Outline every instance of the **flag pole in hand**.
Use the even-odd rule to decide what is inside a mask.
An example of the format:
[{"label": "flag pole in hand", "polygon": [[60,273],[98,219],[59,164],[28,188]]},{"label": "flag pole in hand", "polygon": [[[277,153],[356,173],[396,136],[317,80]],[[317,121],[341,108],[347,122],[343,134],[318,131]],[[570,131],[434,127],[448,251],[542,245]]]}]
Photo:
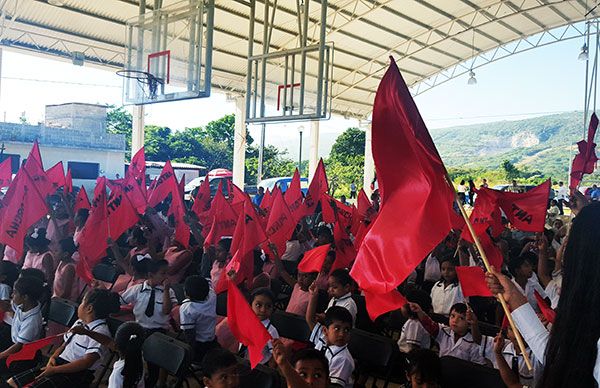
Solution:
[{"label": "flag pole in hand", "polygon": [[[491,267],[479,238],[476,233],[470,220],[460,200],[459,199],[453,184],[448,174],[446,172],[446,178],[447,182],[454,190],[455,201],[457,205],[476,246],[479,252],[487,272],[491,272]],[[533,371],[533,367],[530,359],[527,353],[523,339],[515,324],[506,301],[501,293],[496,295],[504,311],[505,315],[512,330],[515,335],[519,348],[529,371]]]}]

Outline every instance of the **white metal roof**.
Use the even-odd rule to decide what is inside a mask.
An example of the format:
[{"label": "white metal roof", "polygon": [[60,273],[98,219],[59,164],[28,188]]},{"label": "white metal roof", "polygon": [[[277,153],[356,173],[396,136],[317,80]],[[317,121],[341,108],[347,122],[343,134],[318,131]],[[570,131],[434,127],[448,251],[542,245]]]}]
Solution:
[{"label": "white metal roof", "polygon": [[[588,18],[595,18],[597,10],[590,11],[595,1],[579,0],[329,0],[327,41],[335,44],[333,83],[333,112],[362,118],[370,113],[375,91],[388,62],[389,55],[394,56],[410,87],[427,80],[477,55],[552,29],[585,20],[585,15],[589,12]],[[138,0],[63,0],[60,7],[49,4],[47,0],[0,0],[2,15],[0,34],[1,44],[69,58],[73,51],[85,52],[87,62],[120,68],[124,59],[125,22],[138,14]],[[249,8],[244,0],[216,0],[213,67],[213,86],[226,91],[245,92]],[[279,0],[270,50],[274,51],[297,46],[296,0]],[[311,31],[317,39],[320,1],[311,0]],[[256,28],[254,39],[259,46],[262,42],[262,28]],[[308,73],[316,71],[316,60],[308,65]],[[257,15],[261,15],[260,9],[265,0],[257,0]],[[177,0],[163,0],[165,7]],[[282,83],[276,79],[271,79],[272,83]]]}]

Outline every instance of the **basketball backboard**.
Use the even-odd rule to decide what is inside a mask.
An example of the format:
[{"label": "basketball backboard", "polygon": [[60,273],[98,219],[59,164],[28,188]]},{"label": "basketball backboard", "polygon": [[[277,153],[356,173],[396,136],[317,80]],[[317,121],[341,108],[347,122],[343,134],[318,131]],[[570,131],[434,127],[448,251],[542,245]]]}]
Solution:
[{"label": "basketball backboard", "polygon": [[211,84],[212,46],[214,7],[214,0],[205,0],[193,1],[185,0],[166,7],[151,11],[130,20],[127,24],[126,58],[124,69],[117,72],[123,79],[123,102],[127,105],[137,105],[204,97],[210,96]]}]

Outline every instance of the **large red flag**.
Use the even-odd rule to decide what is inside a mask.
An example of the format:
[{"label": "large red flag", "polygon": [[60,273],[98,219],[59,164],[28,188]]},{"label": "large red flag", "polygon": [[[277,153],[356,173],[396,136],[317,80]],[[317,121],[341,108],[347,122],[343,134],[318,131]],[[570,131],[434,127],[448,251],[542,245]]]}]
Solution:
[{"label": "large red flag", "polygon": [[65,185],[64,187],[65,193],[72,193],[73,191],[73,185],[72,178],[72,174],[70,168],[69,170],[68,168],[67,173],[65,176]]},{"label": "large red flag", "polygon": [[145,152],[143,146],[134,156],[131,160],[126,176],[130,176],[134,178],[138,183],[142,189],[145,196],[146,194],[146,171]]},{"label": "large red flag", "polygon": [[331,244],[326,244],[317,247],[305,252],[302,259],[298,265],[298,270],[304,273],[316,272],[320,272],[322,268],[328,253],[331,249]]},{"label": "large red flag", "polygon": [[9,186],[12,180],[12,159],[9,157],[0,163],[0,188]]},{"label": "large red flag", "polygon": [[308,215],[312,214],[315,210],[321,198],[321,195],[327,193],[329,190],[328,182],[325,169],[324,164],[322,159],[320,159],[314,174],[311,180],[307,194],[304,202],[305,206],[305,214]]},{"label": "large red flag", "polygon": [[221,190],[218,190],[212,202],[210,212],[213,222],[211,228],[206,237],[204,245],[206,247],[217,244],[220,239],[225,236],[232,236],[235,229],[238,217],[231,205],[225,198]]},{"label": "large red flag", "polygon": [[256,367],[261,361],[263,357],[262,352],[264,348],[272,338],[264,326],[259,320],[250,307],[248,303],[237,287],[233,282],[229,282],[227,301],[227,315],[229,328],[235,337],[244,345],[248,348],[250,363],[252,368]]},{"label": "large red flag", "polygon": [[140,220],[137,213],[121,186],[116,185],[113,188],[107,202],[107,214],[110,227],[110,232],[109,236],[115,241],[127,230],[136,224]]},{"label": "large red flag", "polygon": [[107,202],[106,181],[106,177],[98,177],[89,216],[82,230],[79,240],[79,244],[80,259],[76,268],[77,274],[85,281],[89,284],[92,280],[91,269],[105,256],[108,245],[107,240],[110,235],[108,219]]},{"label": "large red flag", "polygon": [[[210,209],[211,199],[211,193],[208,175],[207,175],[200,185],[192,206],[192,211],[200,218]],[[203,225],[206,221],[204,219]],[[201,218],[201,223],[203,220]]]},{"label": "large red flag", "polygon": [[64,169],[62,161],[60,161],[46,171],[46,176],[47,174],[48,179],[51,183],[54,191],[61,187],[65,186],[65,180]]},{"label": "large red flag", "polygon": [[292,180],[289,186],[284,195],[284,198],[292,216],[296,224],[302,219],[304,211],[303,206],[302,208],[303,197],[301,189],[301,182],[300,175],[297,168],[293,176]]},{"label": "large red flag", "polygon": [[23,344],[21,350],[15,353],[9,355],[6,360],[6,366],[9,367],[13,361],[33,360],[35,358],[38,351],[43,348],[58,341],[65,333],[61,333],[56,335],[51,336],[35,341],[28,343]]},{"label": "large red flag", "polygon": [[378,216],[362,243],[351,273],[361,288],[371,295],[366,305],[372,316],[385,310],[401,307],[400,299],[390,294],[414,269],[450,231],[455,214],[452,206],[454,198],[453,188],[447,183],[445,168],[406,85],[393,59],[379,86],[375,99],[372,123],[372,148],[381,197],[381,208]]},{"label": "large red flag", "polygon": [[[277,248],[278,253],[281,255],[285,250],[286,243],[291,237],[296,225],[280,190],[275,190],[272,207],[269,216],[265,232],[270,242],[274,244]],[[270,252],[270,248],[264,249]]]},{"label": "large red flag", "polygon": [[76,213],[80,208],[90,209],[91,205],[87,194],[85,189],[82,185],[79,191],[75,200],[74,209],[74,213]]},{"label": "large red flag", "polygon": [[[504,212],[513,227],[518,230],[532,232],[542,232],[544,229],[547,206],[550,188],[550,178],[548,180],[527,192],[523,193],[517,193],[494,191],[494,193],[498,199],[498,203],[500,207]],[[485,191],[491,189],[481,189]]]},{"label": "large red flag", "polygon": [[367,306],[367,311],[372,321],[375,321],[377,317],[390,311],[395,310],[403,306],[408,302],[398,290],[394,289],[385,294],[375,294],[365,290],[362,291],[365,297],[365,302]]},{"label": "large red flag", "polygon": [[33,182],[26,169],[21,169],[16,176],[10,187],[6,195],[1,217],[0,218],[0,242],[1,242],[13,248],[19,257],[23,252],[23,246],[25,237],[29,228],[47,214],[48,210],[45,200],[38,191],[35,182]]},{"label": "large red flag", "polygon": [[151,191],[148,196],[148,204],[150,207],[154,207],[167,198],[170,193],[173,196],[172,201],[174,201],[176,196],[179,191],[177,180],[170,161],[167,161],[162,170],[160,175],[155,182],[153,188],[151,184]]},{"label": "large red flag", "polygon": [[579,152],[573,159],[570,177],[570,181],[569,188],[574,189],[580,184],[584,174],[591,174],[594,170],[598,158],[596,155],[594,139],[599,122],[595,113],[592,113],[588,129],[587,140],[582,140],[577,143]]},{"label": "large red flag", "polygon": [[124,192],[133,207],[134,207],[138,214],[142,215],[145,213],[147,206],[147,202],[145,197],[144,190],[140,186],[137,181],[132,175],[128,175],[126,178],[117,180],[107,180],[107,186],[112,190],[116,190],[118,186],[118,188]]},{"label": "large red flag", "polygon": [[47,195],[51,194],[55,191],[44,170],[41,156],[38,143],[35,140],[34,144],[26,161],[22,168],[27,171],[36,188],[44,199],[45,199]]},{"label": "large red flag", "polygon": [[475,266],[471,267],[467,266],[457,266],[456,271],[463,295],[466,297],[473,296],[481,296],[488,297],[493,296],[486,284],[484,271],[481,267]]}]

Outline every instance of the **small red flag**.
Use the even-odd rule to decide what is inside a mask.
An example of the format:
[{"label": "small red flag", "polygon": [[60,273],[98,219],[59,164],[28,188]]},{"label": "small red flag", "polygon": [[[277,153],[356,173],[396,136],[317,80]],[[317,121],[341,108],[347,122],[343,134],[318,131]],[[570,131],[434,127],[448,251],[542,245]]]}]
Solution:
[{"label": "small red flag", "polygon": [[370,200],[363,189],[361,189],[358,195],[357,204],[357,209],[360,216],[364,219],[367,217],[369,210],[372,206],[372,204]]},{"label": "small red flag", "polygon": [[74,209],[74,213],[76,213],[80,208],[90,209],[91,205],[88,196],[84,187],[82,185],[79,191],[75,200]]},{"label": "small red flag", "polygon": [[69,168],[65,177],[65,193],[72,193],[73,191],[73,184],[71,171]]},{"label": "small red flag", "polygon": [[200,185],[192,206],[192,211],[202,220],[202,218],[207,211],[209,211],[211,202],[211,193],[208,175],[207,175]]},{"label": "small red flag", "polygon": [[91,269],[105,256],[108,245],[107,240],[110,234],[108,220],[106,182],[106,177],[98,177],[89,216],[82,230],[79,241],[80,260],[78,264],[79,271],[78,273],[87,284],[92,281]]},{"label": "small red flag", "polygon": [[[504,212],[513,227],[518,230],[530,232],[543,232],[546,218],[546,212],[550,188],[550,178],[548,180],[527,192],[523,193],[517,193],[494,191],[494,193],[498,199],[498,203],[500,207]],[[489,189],[480,189],[483,190],[491,190]]]},{"label": "small red flag", "polygon": [[183,200],[184,195],[185,185],[185,172],[178,183],[179,194]]},{"label": "small red flag", "polygon": [[333,232],[336,254],[336,259],[332,266],[331,270],[342,268],[350,268],[352,262],[356,259],[357,251],[352,242],[348,234],[343,227],[342,223],[338,221],[334,225]]},{"label": "small red flag", "polygon": [[174,216],[175,232],[175,240],[184,246],[184,247],[189,248],[190,233],[190,229],[188,224],[184,221],[185,211],[185,206],[181,197],[176,196],[171,204],[168,214]]},{"label": "small red flag", "polygon": [[[265,230],[266,235],[271,243],[275,244],[280,255],[285,251],[286,243],[291,237],[296,225],[293,220],[292,216],[280,190],[276,190],[274,194],[273,203]],[[270,252],[270,249],[264,249]]]},{"label": "small red flag", "polygon": [[[496,195],[492,190],[484,190],[478,190],[477,198],[474,209],[469,218],[477,236],[481,236],[491,228],[492,235],[496,237],[500,235],[504,228],[502,222],[500,209]],[[472,243],[474,242],[468,228],[463,228],[461,238]]]},{"label": "small red flag", "polygon": [[234,336],[244,345],[248,348],[250,363],[252,368],[256,367],[261,361],[263,357],[262,351],[272,337],[257,317],[250,307],[248,303],[235,284],[229,282],[227,298],[227,314],[229,327]]},{"label": "small red flag", "polygon": [[6,366],[9,367],[12,362],[16,361],[33,360],[39,350],[53,343],[57,342],[64,333],[63,333],[47,337],[39,340],[28,343],[23,344],[21,350],[15,353],[9,355],[6,360]]},{"label": "small red flag", "polygon": [[[446,180],[446,170],[407,86],[402,77],[393,58],[389,68],[380,83],[374,102],[372,125],[372,147],[381,197],[380,211],[370,230],[363,240],[351,272],[352,276],[363,290],[384,298],[398,286],[450,231],[455,213],[453,208],[454,192]],[[385,312],[372,307],[371,311]],[[391,302],[387,307],[397,305]]]},{"label": "small red flag", "polygon": [[554,323],[556,316],[556,312],[547,304],[546,300],[544,300],[538,292],[537,290],[534,290],[534,295],[539,307],[542,314],[546,319],[549,323]]},{"label": "small red flag", "polygon": [[146,171],[145,152],[143,146],[134,156],[131,160],[126,176],[129,177],[133,177],[138,183],[142,189],[145,196],[146,194]]},{"label": "small red flag", "polygon": [[210,213],[212,216],[212,226],[205,240],[204,246],[206,247],[217,244],[220,239],[224,236],[232,236],[235,229],[238,217],[231,205],[225,198],[221,190],[221,184],[219,184],[219,188],[216,193],[211,205]]},{"label": "small red flag", "polygon": [[305,252],[303,257],[298,266],[298,270],[304,273],[320,272],[323,266],[325,260],[328,253],[331,249],[331,244],[326,244],[317,247]]},{"label": "small red flag", "polygon": [[474,296],[478,296],[489,297],[493,296],[486,284],[485,279],[485,275],[482,268],[477,266],[470,267],[468,266],[457,266],[456,270],[462,292],[465,297]]},{"label": "small red flag", "polygon": [[303,197],[301,189],[301,182],[300,175],[297,168],[293,176],[292,180],[289,186],[284,195],[285,202],[287,204],[293,219],[296,224],[302,219],[304,211],[303,206],[302,208]]},{"label": "small red flag", "polygon": [[62,161],[60,161],[46,171],[46,176],[47,174],[48,179],[51,183],[54,191],[61,187],[65,186],[65,180],[64,169]]},{"label": "small red flag", "polygon": [[328,182],[324,165],[322,158],[321,157],[318,164],[314,174],[311,180],[307,194],[304,202],[305,206],[305,214],[308,215],[313,214],[321,198],[321,195],[327,193],[329,190]]},{"label": "small red flag", "polygon": [[43,165],[38,143],[35,140],[34,144],[26,161],[22,168],[27,171],[31,179],[35,184],[36,189],[44,199],[55,191],[43,168]]},{"label": "small red flag", "polygon": [[599,122],[595,113],[592,113],[588,129],[587,140],[582,140],[577,143],[579,152],[573,159],[570,177],[571,177],[569,187],[573,189],[577,188],[583,178],[583,174],[591,174],[594,170],[598,158],[596,155],[594,139]]},{"label": "small red flag", "polygon": [[9,157],[0,163],[0,188],[9,186],[12,180],[12,159]]},{"label": "small red flag", "polygon": [[110,196],[107,201],[107,214],[110,227],[110,236],[113,241],[116,241],[123,233],[136,224],[139,220],[138,215],[121,186],[114,186]]},{"label": "small red flag", "polygon": [[[272,206],[273,200],[273,194],[269,191],[271,190],[267,189],[263,196],[263,198],[260,204],[260,208],[266,215],[267,220]],[[275,188],[274,191],[275,193]]]},{"label": "small red flag", "polygon": [[387,312],[399,309],[407,303],[407,301],[401,293],[395,289],[394,289],[389,292],[384,294],[378,294],[363,290],[367,311],[372,321],[381,315]]},{"label": "small red flag", "polygon": [[170,161],[168,160],[162,170],[160,175],[155,182],[153,187],[151,187],[151,191],[148,196],[148,204],[150,207],[154,207],[163,201],[170,193],[174,197],[179,191],[178,184]]}]

